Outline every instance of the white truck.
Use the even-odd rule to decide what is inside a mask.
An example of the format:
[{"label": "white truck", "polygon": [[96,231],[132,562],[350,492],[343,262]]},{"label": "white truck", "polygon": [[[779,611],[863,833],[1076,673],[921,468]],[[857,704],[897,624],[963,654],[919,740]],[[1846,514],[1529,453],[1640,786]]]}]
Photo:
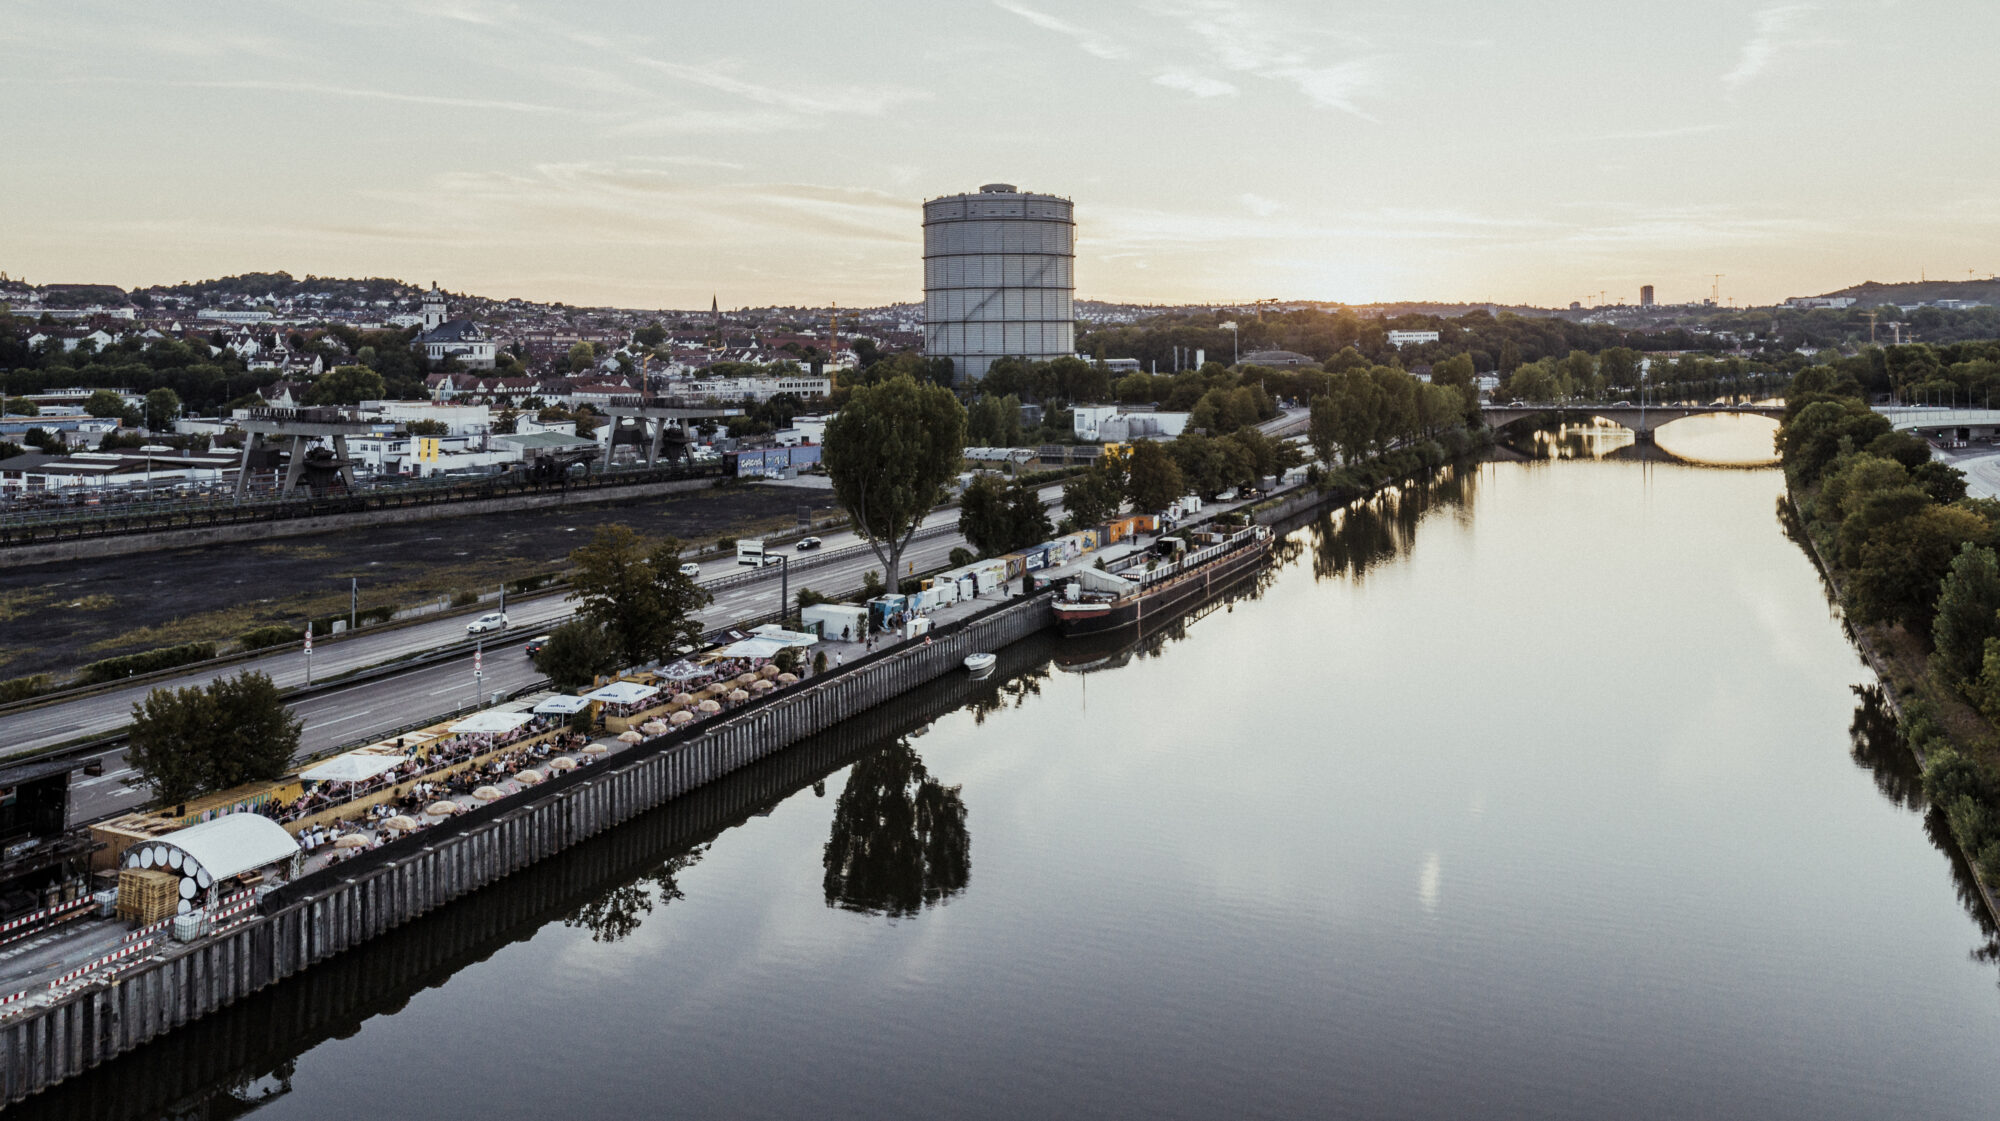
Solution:
[{"label": "white truck", "polygon": [[737,545],[737,564],[741,566],[761,567],[782,563],[780,555],[766,552],[763,538],[741,538]]}]

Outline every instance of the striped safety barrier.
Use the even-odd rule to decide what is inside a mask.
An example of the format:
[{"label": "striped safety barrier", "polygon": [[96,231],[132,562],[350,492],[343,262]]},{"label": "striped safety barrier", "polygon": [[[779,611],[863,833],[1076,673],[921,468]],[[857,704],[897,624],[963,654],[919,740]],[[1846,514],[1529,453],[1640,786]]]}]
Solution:
[{"label": "striped safety barrier", "polygon": [[93,905],[94,900],[84,899],[44,909],[9,921],[0,925],[0,937],[19,928],[53,916],[61,912],[82,909]]},{"label": "striped safety barrier", "polygon": [[41,927],[37,924],[45,923],[53,924],[73,917],[96,906],[93,900],[86,899],[46,909],[11,921],[0,927],[0,946],[40,932]]},{"label": "striped safety barrier", "polygon": [[0,1006],[10,1005],[23,999],[29,995],[30,990],[23,990],[21,991],[0,999]]},{"label": "striped safety barrier", "polygon": [[173,916],[133,930],[124,936],[123,941],[129,943],[159,932],[171,926],[177,916]]},{"label": "striped safety barrier", "polygon": [[49,983],[48,989],[52,990],[71,981],[111,963],[131,956],[149,948],[153,945],[153,939],[129,945],[77,968]]}]

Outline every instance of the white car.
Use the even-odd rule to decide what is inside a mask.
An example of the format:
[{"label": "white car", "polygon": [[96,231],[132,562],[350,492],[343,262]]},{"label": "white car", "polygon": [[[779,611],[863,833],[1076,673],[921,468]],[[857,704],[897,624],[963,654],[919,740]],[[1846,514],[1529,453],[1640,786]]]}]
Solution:
[{"label": "white car", "polygon": [[466,630],[469,635],[476,635],[506,630],[509,624],[508,616],[503,613],[495,612],[483,615],[467,625]]},{"label": "white car", "polygon": [[680,565],[678,570],[680,575],[691,578],[700,576],[700,566],[696,563],[688,562]]}]

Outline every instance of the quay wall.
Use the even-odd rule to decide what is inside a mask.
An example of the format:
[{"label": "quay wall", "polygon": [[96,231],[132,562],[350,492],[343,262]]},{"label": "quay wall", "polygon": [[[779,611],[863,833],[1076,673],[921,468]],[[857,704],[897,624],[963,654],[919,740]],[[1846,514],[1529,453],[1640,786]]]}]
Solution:
[{"label": "quay wall", "polygon": [[776,754],[789,746],[956,671],[970,652],[995,651],[1053,625],[1049,596],[1008,601],[932,635],[931,641],[893,649],[785,690],[684,738],[670,734],[599,765],[574,771],[525,804],[499,803],[428,831],[411,842],[388,847],[289,884],[266,900],[263,913],[230,932],[179,945],[112,980],[0,1023],[0,1102],[14,1103],[330,959],[660,806]]},{"label": "quay wall", "polygon": [[160,530],[154,532],[66,538],[42,544],[26,544],[0,549],[0,569],[228,543],[328,533],[373,525],[395,524],[561,506],[615,503],[713,487],[717,480],[712,476],[619,487],[504,496],[445,503],[432,503],[268,521],[253,521]]}]

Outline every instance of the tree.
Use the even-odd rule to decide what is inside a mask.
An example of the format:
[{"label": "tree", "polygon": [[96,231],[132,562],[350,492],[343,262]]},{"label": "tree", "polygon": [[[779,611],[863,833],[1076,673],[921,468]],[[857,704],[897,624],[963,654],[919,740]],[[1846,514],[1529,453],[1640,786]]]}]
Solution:
[{"label": "tree", "polygon": [[576,615],[599,628],[619,665],[630,666],[671,657],[685,647],[699,646],[704,628],[695,613],[713,598],[690,577],[681,574],[681,542],[667,537],[648,553],[638,535],[625,525],[600,526],[591,543],[572,552],[571,601],[578,604]]},{"label": "tree", "polygon": [[1102,524],[1116,518],[1121,511],[1124,499],[1124,484],[1122,469],[1114,458],[1107,456],[1090,469],[1066,482],[1063,488],[1063,501],[1066,513],[1078,526],[1092,526]]},{"label": "tree", "polygon": [[1143,512],[1159,512],[1186,493],[1186,484],[1180,468],[1164,447],[1153,441],[1142,441],[1135,444],[1130,455],[1127,470],[1126,494],[1136,510]]},{"label": "tree", "polygon": [[1862,622],[1897,622],[1922,635],[1929,630],[1932,613],[1938,601],[1941,581],[1965,542],[1988,543],[1992,528],[1976,513],[1953,507],[1927,506],[1916,513],[1879,527],[1859,550],[1858,564],[1853,568],[1849,588],[1855,617]]},{"label": "tree", "polygon": [[137,776],[137,783],[149,786],[162,803],[179,803],[197,795],[282,776],[298,749],[302,721],[290,713],[269,676],[251,670],[233,678],[176,690],[156,689],[134,707],[127,758]]},{"label": "tree", "polygon": [[384,399],[386,388],[382,374],[364,365],[345,365],[336,367],[316,379],[307,391],[304,403],[310,406],[343,405],[350,406],[357,405],[364,400]]},{"label": "tree", "polygon": [[87,398],[83,408],[87,415],[98,418],[121,418],[129,414],[129,409],[120,393],[109,389],[98,389]]},{"label": "tree", "polygon": [[2000,612],[2000,560],[1992,549],[1967,543],[1961,547],[1941,585],[1933,622],[1934,664],[1945,681],[1959,686],[1978,679],[1984,662],[1986,643],[2000,634],[2000,624],[1995,624]]},{"label": "tree", "polygon": [[1025,483],[1005,484],[997,475],[983,474],[969,485],[961,497],[960,531],[984,555],[997,555],[1015,551],[1047,540],[1053,533],[1053,527],[1035,487]]},{"label": "tree", "polygon": [[997,555],[1009,551],[1005,491],[1005,483],[996,475],[982,472],[966,486],[960,496],[958,526],[961,534],[983,555]]},{"label": "tree", "polygon": [[594,684],[597,677],[614,672],[618,667],[618,658],[603,627],[586,620],[574,619],[550,631],[547,640],[533,658],[536,668],[548,677],[558,690],[573,692]]},{"label": "tree", "polygon": [[958,469],[965,444],[966,414],[951,390],[900,376],[855,390],[844,407],[827,425],[822,455],[838,502],[889,573],[901,576],[902,555],[924,515],[943,498],[946,485]]},{"label": "tree", "polygon": [[161,387],[150,390],[145,396],[143,413],[145,426],[150,430],[161,431],[171,428],[174,420],[179,415],[182,403],[178,394],[171,388]]}]

